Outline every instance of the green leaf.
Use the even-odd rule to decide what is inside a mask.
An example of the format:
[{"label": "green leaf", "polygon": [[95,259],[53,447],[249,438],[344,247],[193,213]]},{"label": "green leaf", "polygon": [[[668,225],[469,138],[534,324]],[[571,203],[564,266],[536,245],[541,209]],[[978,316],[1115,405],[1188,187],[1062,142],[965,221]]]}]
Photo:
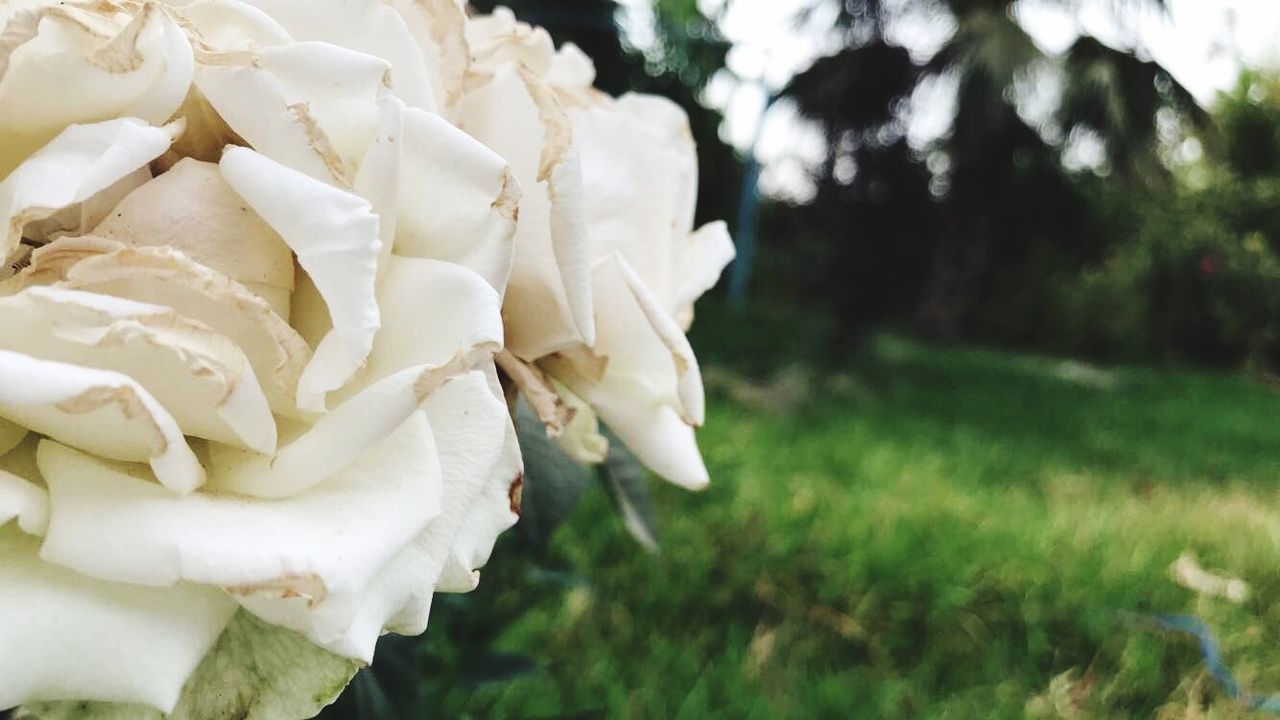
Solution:
[{"label": "green leaf", "polygon": [[554,531],[570,514],[591,482],[591,471],[567,457],[547,435],[545,426],[522,398],[517,406],[516,424],[520,447],[524,458],[525,478],[522,490],[521,515],[518,531],[535,547],[544,547]]},{"label": "green leaf", "polygon": [[241,609],[234,617],[187,683],[174,713],[167,716],[147,706],[91,702],[53,702],[27,705],[16,714],[15,720],[262,720],[293,720],[312,717],[339,696],[359,667],[356,663],[323,650],[296,633],[268,624]]},{"label": "green leaf", "polygon": [[601,469],[600,477],[610,497],[618,511],[629,534],[646,550],[655,554],[659,552],[657,525],[657,513],[652,499],[649,475],[645,468],[624,446],[615,436],[608,432],[610,450]]}]

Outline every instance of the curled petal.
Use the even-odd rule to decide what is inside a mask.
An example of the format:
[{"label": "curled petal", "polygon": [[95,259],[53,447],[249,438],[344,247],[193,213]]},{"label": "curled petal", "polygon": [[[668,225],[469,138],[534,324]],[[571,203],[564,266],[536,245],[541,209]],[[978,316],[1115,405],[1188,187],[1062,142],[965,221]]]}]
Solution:
[{"label": "curled petal", "polygon": [[538,418],[545,426],[548,437],[557,437],[572,420],[576,411],[562,400],[551,378],[535,365],[521,360],[505,349],[495,357],[497,364],[516,386],[534,411]]},{"label": "curled petal", "polygon": [[608,439],[601,433],[596,413],[587,403],[561,383],[553,380],[554,387],[561,400],[571,411],[571,419],[562,431],[553,437],[557,445],[567,456],[576,462],[587,465],[602,463],[607,456],[609,448]]},{"label": "curled petal", "polygon": [[185,433],[265,453],[275,451],[276,427],[269,406],[243,353],[228,339],[211,331],[208,327],[164,308],[97,294],[49,287],[33,287],[0,300],[0,348],[35,357],[126,374],[154,396],[174,417]]},{"label": "curled petal", "polygon": [[486,279],[501,294],[505,289],[511,272],[517,212],[521,191],[505,160],[439,116],[409,108],[404,112],[403,159],[395,247],[396,254],[450,261],[472,269]]},{"label": "curled petal", "polygon": [[470,49],[467,44],[464,30],[467,19],[465,4],[457,0],[390,0],[389,5],[399,12],[422,52],[433,87],[433,93],[442,109],[453,106],[461,96],[464,77],[471,61]]},{"label": "curled petal", "polygon": [[0,132],[6,139],[0,150],[0,177],[9,173],[22,159],[70,125],[112,117],[134,117],[151,124],[165,123],[182,101],[193,76],[193,58],[188,40],[161,3],[143,3],[119,22],[116,15],[88,5],[54,4],[16,13],[0,35]]},{"label": "curled petal", "polygon": [[5,662],[5,672],[0,673],[0,709],[34,701],[93,700],[145,704],[164,712],[173,710],[185,682],[214,643],[236,610],[236,604],[219,589],[183,584],[170,588],[151,588],[92,579],[39,559],[39,541],[10,529],[0,528],[0,618],[0,645],[14,662]]},{"label": "curled petal", "polygon": [[194,84],[225,123],[257,151],[289,167],[323,181],[349,188],[358,164],[376,133],[379,115],[377,103],[388,68],[385,62],[373,56],[323,42],[305,42],[264,48],[258,51],[202,56]]},{"label": "curled petal", "polygon": [[169,586],[182,581],[225,587],[238,597],[300,598],[312,606],[338,606],[365,587],[378,570],[416,537],[440,510],[440,465],[425,418],[415,415],[356,462],[316,487],[287,499],[269,500],[199,493],[180,498],[101,460],[48,440],[40,443],[38,464],[49,486],[51,514],[41,558],[94,577],[142,585]]},{"label": "curled petal", "polygon": [[715,286],[723,270],[735,257],[735,247],[724,222],[719,221],[706,224],[689,237],[686,251],[685,272],[675,296],[672,311],[682,329],[687,330],[693,322],[693,303],[705,292]]},{"label": "curled petal", "polygon": [[289,247],[271,227],[247,207],[246,203],[223,178],[217,164],[184,159],[163,174],[138,188],[124,198],[91,233],[135,247],[165,247],[180,251],[188,257],[259,292],[283,318],[289,317],[289,298],[294,286],[293,257]]},{"label": "curled petal", "polygon": [[372,213],[368,200],[321,182],[245,148],[228,148],[220,163],[223,176],[252,209],[277,231],[294,252],[327,305],[334,329],[319,344],[298,385],[298,406],[311,410],[323,409],[325,394],[342,386],[364,363],[381,322],[375,294],[375,284],[380,246],[378,217]]},{"label": "curled petal", "polygon": [[311,4],[282,0],[244,0],[249,4],[262,10],[285,28],[294,39],[300,41],[321,41],[379,58],[390,67],[389,85],[392,91],[412,107],[436,110],[442,106],[432,89],[442,83],[432,77],[423,53],[401,14],[380,0],[359,0],[326,4],[321,11]]},{"label": "curled petal", "polygon": [[[506,448],[504,426],[510,423],[505,403],[496,396],[484,371],[474,371],[450,381],[430,395],[420,416],[428,419],[439,458],[443,481],[439,514],[377,574],[349,606],[311,609],[301,600],[258,598],[248,605],[257,615],[298,631],[338,654],[367,661],[372,658],[375,641],[386,630],[416,635],[425,629],[433,593],[456,549],[476,550],[476,545],[456,546],[461,530],[495,474],[508,471],[502,460]],[[502,520],[502,527],[507,527],[517,518],[508,510],[493,513]],[[496,533],[502,530],[490,522],[477,530]],[[510,501],[504,497],[503,508],[509,508]]]},{"label": "curled petal", "polygon": [[639,459],[663,477],[679,485],[697,489],[707,485],[707,473],[698,452],[692,426],[701,423],[704,409],[702,383],[696,360],[680,328],[659,305],[622,257],[616,254],[596,267],[595,283],[599,336],[592,353],[608,359],[598,380],[591,377],[582,364],[560,354],[542,360],[543,367],[596,409],[600,417]]},{"label": "curled petal", "polygon": [[149,462],[158,480],[169,489],[155,488],[163,493],[188,493],[204,482],[204,472],[173,417],[137,382],[119,373],[33,358],[23,354],[0,350],[0,416],[48,436],[104,457],[132,462]]},{"label": "curled petal", "polygon": [[8,256],[19,243],[25,224],[51,216],[61,209],[82,203],[130,174],[164,152],[181,129],[181,124],[155,128],[136,120],[126,118],[85,125],[70,126],[0,182],[0,213],[4,213],[3,237],[0,241],[0,256]]},{"label": "curled petal", "polygon": [[17,279],[28,284],[55,284],[67,288],[118,296],[173,309],[181,315],[204,324],[230,339],[244,352],[276,413],[294,414],[296,385],[311,354],[309,346],[259,295],[227,277],[171,249],[154,247],[128,248],[115,242],[93,237],[63,238],[35,251],[30,267]]},{"label": "curled petal", "polygon": [[591,261],[584,219],[583,180],[570,122],[548,86],[525,68],[510,63],[499,66],[487,81],[466,95],[459,109],[458,125],[509,161],[523,191],[515,242],[515,261],[507,293],[508,347],[517,355],[529,361],[575,343],[592,344],[595,331],[591,305]]}]

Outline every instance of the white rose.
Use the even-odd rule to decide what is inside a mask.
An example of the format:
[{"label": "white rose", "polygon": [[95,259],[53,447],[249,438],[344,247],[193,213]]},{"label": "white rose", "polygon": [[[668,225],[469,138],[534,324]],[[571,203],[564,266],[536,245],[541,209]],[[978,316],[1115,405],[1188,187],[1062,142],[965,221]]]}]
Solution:
[{"label": "white rose", "polygon": [[[259,653],[252,663],[311,661],[319,651],[284,651],[283,627],[344,659],[335,671],[304,666],[292,695],[261,711],[271,718],[307,715],[332,697],[359,664],[369,663],[381,632],[422,632],[434,592],[471,590],[498,534],[517,519],[521,461],[492,357],[504,343],[500,307],[510,269],[518,189],[505,161],[437,114],[460,96],[467,64],[461,7],[452,0],[102,2],[0,1],[0,259],[0,342],[0,709],[38,701],[75,700],[137,704],[137,715],[214,716],[244,688],[199,695],[192,676],[233,684],[245,675],[239,653]],[[281,687],[284,676],[255,679]]]},{"label": "white rose", "polygon": [[[517,22],[508,10],[493,15],[471,19],[466,30],[472,56],[461,99],[447,111],[462,128],[508,159],[525,192],[516,235],[515,265],[504,307],[509,352],[499,359],[569,454],[584,463],[602,460],[605,445],[596,428],[595,413],[639,459],[664,478],[688,488],[702,488],[709,480],[693,435],[704,416],[703,389],[697,361],[684,335],[693,319],[692,303],[714,284],[735,253],[725,225],[719,221],[694,231],[698,160],[687,118],[677,105],[659,97],[631,94],[615,99],[592,89],[595,72],[590,60],[571,44],[557,51],[546,32]],[[558,409],[549,399],[559,395]]]}]

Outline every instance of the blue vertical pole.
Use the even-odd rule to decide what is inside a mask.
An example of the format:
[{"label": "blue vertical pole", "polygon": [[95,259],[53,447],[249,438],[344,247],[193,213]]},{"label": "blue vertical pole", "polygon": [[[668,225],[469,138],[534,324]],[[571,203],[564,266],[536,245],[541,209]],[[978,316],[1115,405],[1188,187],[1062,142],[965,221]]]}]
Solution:
[{"label": "blue vertical pole", "polygon": [[738,217],[735,233],[736,257],[730,271],[729,301],[731,310],[736,313],[741,313],[745,310],[757,242],[760,200],[758,184],[761,169],[757,153],[767,113],[778,97],[770,92],[761,113],[751,145],[748,150],[740,196]]}]

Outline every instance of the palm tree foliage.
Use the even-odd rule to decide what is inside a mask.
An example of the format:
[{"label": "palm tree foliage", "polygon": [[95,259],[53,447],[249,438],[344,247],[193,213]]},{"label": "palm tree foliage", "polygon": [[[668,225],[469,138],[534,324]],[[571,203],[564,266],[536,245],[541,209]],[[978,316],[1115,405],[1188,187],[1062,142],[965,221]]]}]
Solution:
[{"label": "palm tree foliage", "polygon": [[[804,115],[816,123],[827,137],[827,160],[818,171],[819,202],[843,198],[842,212],[826,212],[832,242],[858,247],[830,253],[873,263],[902,256],[903,229],[895,225],[907,218],[911,237],[914,260],[929,259],[891,274],[837,263],[824,269],[832,286],[851,276],[864,284],[861,301],[894,295],[899,302],[904,283],[921,291],[914,304],[926,326],[942,336],[963,333],[973,309],[1005,287],[1008,273],[1028,270],[1017,263],[1052,254],[1058,265],[1077,265],[1097,257],[1080,178],[1064,169],[1062,159],[1073,139],[1090,138],[1100,147],[1102,161],[1097,169],[1134,188],[1156,188],[1166,183],[1170,172],[1162,161],[1162,126],[1206,129],[1207,115],[1161,65],[1140,55],[1141,48],[1115,48],[1085,34],[1060,57],[1046,56],[1019,23],[1013,0],[815,0],[815,7],[837,3],[836,26],[847,45],[797,76],[785,92]],[[900,141],[912,112],[930,111],[908,102],[924,83],[941,80],[955,86],[954,114],[948,132],[928,148],[905,148]],[[925,63],[913,63],[906,49],[895,45],[889,26],[908,12],[946,18],[954,28],[941,48]],[[1055,110],[1048,116],[1030,120],[1018,106],[1027,89],[1051,78],[1058,89]],[[902,214],[887,218],[874,207],[877,199],[857,186],[915,195],[895,201]],[[856,336],[860,325],[883,318],[866,312],[837,307],[846,336]],[[924,192],[900,164],[922,165],[932,155],[931,192]],[[1161,0],[1110,2],[1118,17],[1141,6],[1162,8]],[[895,169],[875,178],[887,166]]]}]

